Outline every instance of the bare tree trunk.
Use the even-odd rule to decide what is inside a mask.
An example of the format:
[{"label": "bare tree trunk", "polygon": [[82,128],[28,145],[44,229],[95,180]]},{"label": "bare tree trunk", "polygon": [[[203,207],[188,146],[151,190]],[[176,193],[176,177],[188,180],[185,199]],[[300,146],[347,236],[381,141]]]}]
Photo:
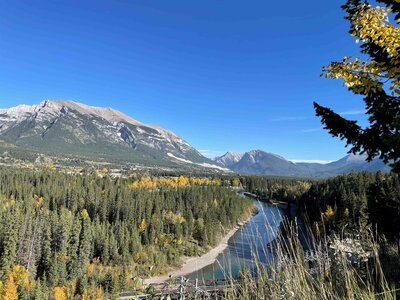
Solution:
[{"label": "bare tree trunk", "polygon": [[[30,242],[29,248],[28,251],[27,270],[30,274],[35,275],[36,271],[36,263],[35,265],[37,255],[34,256],[36,257],[31,257],[35,254],[37,254],[37,250],[41,248],[39,247],[35,247],[33,246],[37,246],[37,236],[39,232],[39,227],[40,213],[37,213],[37,215],[34,226],[34,230],[32,238]],[[33,268],[32,266],[32,259],[34,260],[33,263]],[[31,270],[32,267],[33,269]]]}]

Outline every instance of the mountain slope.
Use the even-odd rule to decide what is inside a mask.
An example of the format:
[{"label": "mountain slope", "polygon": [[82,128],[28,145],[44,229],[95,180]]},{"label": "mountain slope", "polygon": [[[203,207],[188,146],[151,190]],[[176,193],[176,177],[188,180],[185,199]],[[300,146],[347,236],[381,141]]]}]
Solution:
[{"label": "mountain slope", "polygon": [[379,171],[390,172],[390,167],[384,164],[381,160],[377,158],[370,162],[366,162],[366,156],[350,154],[337,161],[326,164],[314,163],[294,163],[278,155],[258,150],[254,150],[246,153],[238,160],[233,159],[229,152],[223,156],[214,159],[234,171],[241,173],[261,175],[287,176],[302,177],[325,177],[349,173],[353,171],[369,171],[374,172]]},{"label": "mountain slope", "polygon": [[223,155],[214,159],[214,161],[227,167],[227,168],[231,168],[241,160],[244,154],[242,153],[232,152],[228,152]]},{"label": "mountain slope", "polygon": [[232,171],[233,170],[243,173],[252,173],[266,175],[291,176],[302,176],[302,174],[298,169],[294,163],[287,160],[277,155],[261,151],[262,150],[254,150],[244,154],[242,158],[232,167]]},{"label": "mountain slope", "polygon": [[156,126],[147,125],[133,119],[114,109],[94,107],[71,101],[53,100],[45,100],[39,104],[30,106],[22,105],[8,109],[0,109],[0,138],[13,144],[46,152],[61,154],[83,155],[90,158],[101,159],[117,159],[132,162],[148,164],[175,165],[179,166],[184,165],[192,167],[210,164],[211,168],[220,168],[216,164],[203,156],[189,144],[174,133]]}]

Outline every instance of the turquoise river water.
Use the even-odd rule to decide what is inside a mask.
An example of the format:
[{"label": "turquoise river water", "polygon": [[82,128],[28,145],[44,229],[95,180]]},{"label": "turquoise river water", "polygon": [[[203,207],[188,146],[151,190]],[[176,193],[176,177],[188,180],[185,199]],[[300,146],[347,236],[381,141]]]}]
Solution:
[{"label": "turquoise river water", "polygon": [[228,247],[219,255],[214,263],[186,276],[189,279],[209,280],[235,278],[242,269],[247,269],[251,271],[255,271],[255,263],[254,256],[258,257],[258,261],[264,264],[273,259],[273,255],[269,250],[268,244],[275,238],[280,225],[282,221],[282,214],[278,207],[259,202],[256,203],[259,213],[243,226],[232,236],[228,242]]}]

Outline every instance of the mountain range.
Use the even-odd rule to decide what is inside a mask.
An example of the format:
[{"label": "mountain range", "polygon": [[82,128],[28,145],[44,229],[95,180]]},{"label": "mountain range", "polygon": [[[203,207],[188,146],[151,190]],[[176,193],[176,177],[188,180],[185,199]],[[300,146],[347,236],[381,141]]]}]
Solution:
[{"label": "mountain range", "polygon": [[388,171],[389,167],[385,166],[381,160],[377,159],[367,163],[365,156],[351,154],[335,162],[326,164],[310,163],[294,163],[278,155],[259,150],[255,150],[244,153],[229,152],[224,155],[213,160],[206,158],[190,144],[174,133],[155,125],[144,124],[112,108],[103,108],[90,106],[76,102],[60,100],[46,100],[36,105],[21,105],[6,109],[0,109],[0,150],[7,154],[9,149],[26,153],[45,154],[58,157],[64,156],[85,161],[90,160],[97,162],[109,162],[121,164],[137,164],[150,167],[169,167],[181,169],[209,170],[264,175],[311,177],[323,177],[358,171]]},{"label": "mountain range", "polygon": [[234,171],[240,173],[262,175],[287,176],[300,177],[325,177],[349,173],[353,171],[368,171],[372,172],[381,171],[386,172],[390,171],[389,166],[385,165],[380,159],[376,158],[370,162],[366,161],[367,155],[360,155],[350,154],[337,161],[332,162],[325,164],[319,163],[293,162],[286,159],[281,156],[259,150],[254,150],[244,153],[228,152],[222,156],[215,158],[215,162],[221,164]]},{"label": "mountain range", "polygon": [[225,169],[202,155],[188,143],[172,132],[158,126],[144,124],[122,113],[111,108],[104,108],[94,107],[72,101],[52,100],[46,100],[36,105],[22,105],[7,109],[0,109],[0,138],[6,142],[21,147],[41,152],[60,155],[64,154],[83,157],[98,160],[116,160],[155,166],[167,166],[197,168]]}]

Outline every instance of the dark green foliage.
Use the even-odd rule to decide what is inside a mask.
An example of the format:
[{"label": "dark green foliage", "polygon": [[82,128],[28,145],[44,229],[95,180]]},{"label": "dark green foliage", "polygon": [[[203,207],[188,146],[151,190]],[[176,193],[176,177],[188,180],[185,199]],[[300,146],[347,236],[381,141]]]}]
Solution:
[{"label": "dark green foliage", "polygon": [[400,231],[400,180],[398,175],[393,173],[389,174],[363,172],[340,176],[323,181],[315,182],[308,191],[304,193],[299,204],[301,208],[305,209],[311,222],[317,221],[321,221],[321,214],[325,212],[328,206],[334,208],[334,218],[333,223],[334,227],[340,228],[345,225],[353,225],[356,229],[360,226],[369,225],[377,226],[378,233],[382,233],[391,238],[397,238]]},{"label": "dark green foliage", "polygon": [[[36,295],[45,293],[57,285],[67,287],[75,283],[76,291],[81,294],[88,289],[101,286],[115,298],[121,290],[126,289],[127,279],[132,276],[147,276],[164,270],[169,265],[177,264],[182,255],[194,255],[217,243],[220,236],[224,234],[223,228],[227,229],[237,224],[241,219],[250,214],[253,207],[251,200],[239,198],[235,192],[226,187],[210,185],[204,186],[190,186],[174,188],[163,186],[156,188],[131,188],[132,179],[112,179],[108,177],[101,178],[95,175],[73,176],[51,171],[31,171],[3,168],[0,172],[0,259],[1,281],[11,266],[18,264],[25,266],[33,277],[39,282],[32,292]],[[91,271],[93,275],[87,276],[90,262],[107,269],[102,274]]]},{"label": "dark green foliage", "polygon": [[41,299],[45,300],[49,298],[48,295],[48,291],[45,284],[40,280],[39,279],[36,283],[33,293],[34,296],[33,299]]},{"label": "dark green foliage", "polygon": [[339,137],[347,142],[347,145],[352,145],[350,152],[356,153],[361,152],[366,152],[370,161],[378,156],[386,163],[390,162],[394,172],[400,172],[400,99],[397,97],[388,96],[383,92],[366,95],[364,99],[366,103],[367,113],[370,115],[369,120],[370,126],[366,128],[360,127],[356,121],[347,120],[334,112],[330,109],[314,103],[317,116],[321,117],[321,121],[332,136]]},{"label": "dark green foliage", "polygon": [[298,201],[301,197],[308,189],[313,181],[308,179],[299,179],[283,177],[272,177],[250,176],[240,178],[241,183],[245,188],[249,192],[255,194],[264,199],[268,200],[272,200],[288,202],[294,202]]},{"label": "dark green foliage", "polygon": [[11,213],[7,214],[0,221],[1,234],[0,237],[0,251],[1,255],[0,260],[0,275],[4,276],[11,267],[16,264],[19,235],[19,215],[17,209],[10,209]]},{"label": "dark green foliage", "polygon": [[334,216],[330,223],[332,230],[341,230],[344,226],[358,230],[362,226],[373,226],[379,234],[384,234],[389,238],[398,240],[400,231],[400,176],[394,173],[383,173],[355,172],[350,174],[321,180],[304,180],[274,177],[247,176],[240,178],[243,186],[247,191],[257,195],[261,198],[267,200],[275,200],[296,203],[307,218],[311,223],[323,221],[322,218],[328,207],[333,208]]},{"label": "dark green foliage", "polygon": [[400,180],[399,176],[391,175],[393,176],[388,176],[378,173],[375,181],[371,186],[369,192],[368,207],[369,205],[369,214],[371,221],[378,225],[379,229],[386,233],[392,238],[400,238]]},{"label": "dark green foliage", "polygon": [[367,199],[369,188],[374,181],[376,174],[364,172],[365,173],[353,173],[348,175],[340,176],[322,181],[316,182],[312,185],[308,192],[302,196],[300,205],[306,208],[309,217],[312,221],[321,219],[321,213],[325,212],[328,206],[335,208],[335,217],[339,220],[344,218],[346,209],[348,210],[349,218],[353,220],[356,223],[367,218]]}]

